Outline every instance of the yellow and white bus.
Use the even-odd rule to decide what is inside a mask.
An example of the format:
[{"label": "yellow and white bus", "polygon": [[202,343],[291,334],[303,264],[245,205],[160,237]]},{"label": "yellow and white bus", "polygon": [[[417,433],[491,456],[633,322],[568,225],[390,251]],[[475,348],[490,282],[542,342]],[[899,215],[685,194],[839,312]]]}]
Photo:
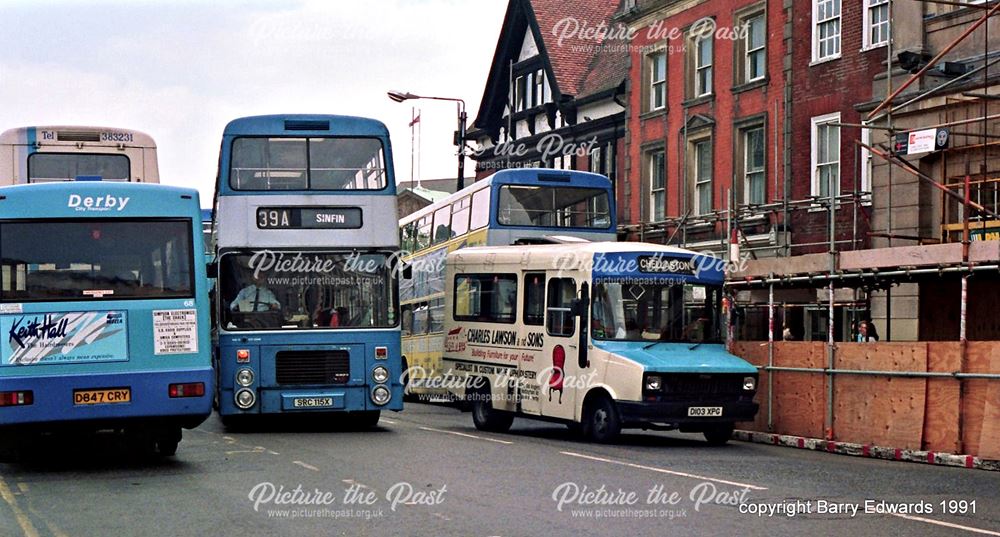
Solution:
[{"label": "yellow and white bus", "polygon": [[449,252],[470,246],[507,245],[518,243],[552,243],[580,239],[591,241],[616,241],[616,221],[614,195],[610,180],[606,176],[578,171],[524,168],[501,171],[400,220],[400,237],[404,260],[412,269],[412,278],[400,280],[400,296],[402,323],[402,352],[407,375],[407,393],[441,396],[448,396],[447,390],[441,386],[441,360],[444,343],[444,261]]},{"label": "yellow and white bus", "polygon": [[154,140],[147,134],[134,130],[118,128],[71,126],[32,126],[9,129],[0,134],[0,186],[30,183],[40,183],[75,180],[95,180],[125,182],[159,183],[157,152]]}]

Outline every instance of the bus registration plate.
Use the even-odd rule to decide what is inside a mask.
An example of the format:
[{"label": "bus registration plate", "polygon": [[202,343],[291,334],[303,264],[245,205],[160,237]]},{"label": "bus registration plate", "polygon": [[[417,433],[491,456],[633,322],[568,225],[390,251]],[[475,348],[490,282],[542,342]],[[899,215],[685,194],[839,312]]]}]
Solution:
[{"label": "bus registration plate", "polygon": [[116,404],[119,403],[129,403],[131,400],[131,393],[130,388],[117,388],[113,389],[81,390],[74,391],[74,405]]},{"label": "bus registration plate", "polygon": [[333,397],[303,397],[293,399],[293,408],[321,408],[334,406]]},{"label": "bus registration plate", "polygon": [[723,407],[688,407],[688,417],[718,417],[722,416]]}]

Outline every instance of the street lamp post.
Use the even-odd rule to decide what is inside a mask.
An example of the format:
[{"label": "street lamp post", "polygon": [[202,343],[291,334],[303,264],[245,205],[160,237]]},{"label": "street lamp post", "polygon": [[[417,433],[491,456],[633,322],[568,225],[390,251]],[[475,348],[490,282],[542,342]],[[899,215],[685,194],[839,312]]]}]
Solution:
[{"label": "street lamp post", "polygon": [[455,134],[454,144],[458,146],[458,167],[457,186],[456,191],[464,189],[465,141],[467,116],[466,113],[464,100],[457,98],[430,96],[424,96],[416,95],[408,92],[392,91],[387,92],[390,99],[396,102],[401,102],[414,99],[425,99],[451,101],[456,102],[458,115],[458,128]]}]

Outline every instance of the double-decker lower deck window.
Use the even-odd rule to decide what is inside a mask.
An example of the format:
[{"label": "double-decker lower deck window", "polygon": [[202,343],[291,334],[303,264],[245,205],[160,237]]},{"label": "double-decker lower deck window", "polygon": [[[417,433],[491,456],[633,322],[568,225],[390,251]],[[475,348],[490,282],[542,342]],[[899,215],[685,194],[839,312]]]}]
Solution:
[{"label": "double-decker lower deck window", "polygon": [[608,194],[606,190],[594,188],[533,186],[520,185],[503,185],[499,191],[498,210],[497,219],[501,225],[517,226],[607,229],[611,224]]},{"label": "double-decker lower deck window", "polygon": [[74,300],[194,297],[192,237],[191,220],[139,219],[78,219],[71,220],[13,221],[0,222],[0,301],[51,301]]},{"label": "double-decker lower deck window", "polygon": [[398,300],[395,293],[393,268],[386,253],[377,252],[326,252],[265,249],[261,250],[224,253],[220,258],[218,286],[222,327],[228,330],[363,328],[389,328],[397,325]]}]

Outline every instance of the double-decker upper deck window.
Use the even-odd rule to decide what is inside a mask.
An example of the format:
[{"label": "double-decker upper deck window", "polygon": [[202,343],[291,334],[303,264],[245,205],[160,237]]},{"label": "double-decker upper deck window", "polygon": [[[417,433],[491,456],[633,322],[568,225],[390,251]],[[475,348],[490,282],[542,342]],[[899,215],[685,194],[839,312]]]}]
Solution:
[{"label": "double-decker upper deck window", "polygon": [[130,180],[130,162],[128,156],[116,154],[102,154],[40,153],[36,152],[28,156],[28,183],[38,183],[73,180],[79,177],[99,177],[105,181],[122,181],[126,182]]},{"label": "double-decker upper deck window", "polygon": [[612,225],[607,191],[595,188],[526,186],[522,185],[505,185],[500,188],[497,220],[502,225],[517,226],[607,229]]},{"label": "double-decker upper deck window", "polygon": [[47,301],[148,298],[187,298],[194,297],[192,237],[191,221],[181,220],[142,219],[87,219],[50,221],[11,221],[0,223],[0,301]]},{"label": "double-decker upper deck window", "polygon": [[386,188],[387,180],[382,144],[377,138],[238,138],[233,141],[229,185],[236,190],[380,190]]}]

